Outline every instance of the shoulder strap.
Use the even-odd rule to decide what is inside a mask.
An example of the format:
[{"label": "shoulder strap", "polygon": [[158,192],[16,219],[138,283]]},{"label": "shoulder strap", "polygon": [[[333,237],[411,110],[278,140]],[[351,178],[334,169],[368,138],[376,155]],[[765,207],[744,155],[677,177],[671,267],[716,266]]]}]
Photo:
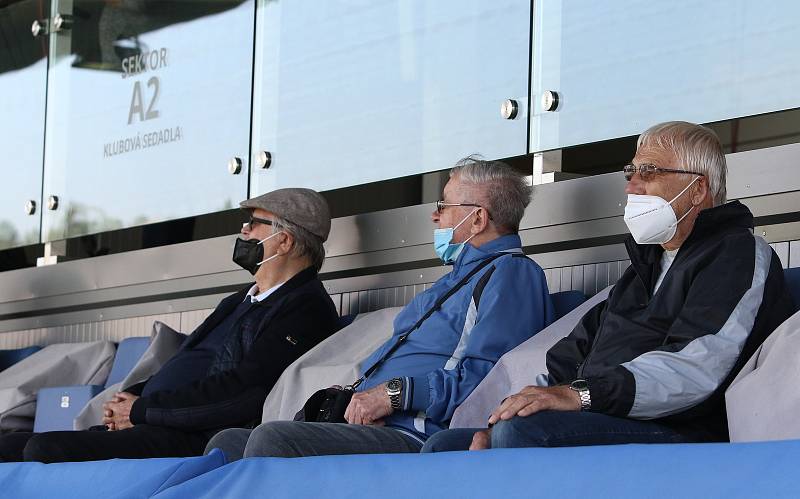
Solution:
[{"label": "shoulder strap", "polygon": [[393,346],[371,367],[357,380],[349,387],[354,389],[360,385],[363,381],[375,372],[382,363],[395,353],[400,346],[405,342],[412,332],[420,327],[423,322],[431,316],[434,312],[438,311],[447,299],[448,299],[468,282],[476,274],[496,259],[509,253],[502,252],[493,255],[481,262],[466,275],[452,288],[442,295],[426,313],[406,332],[399,336],[397,340]]}]

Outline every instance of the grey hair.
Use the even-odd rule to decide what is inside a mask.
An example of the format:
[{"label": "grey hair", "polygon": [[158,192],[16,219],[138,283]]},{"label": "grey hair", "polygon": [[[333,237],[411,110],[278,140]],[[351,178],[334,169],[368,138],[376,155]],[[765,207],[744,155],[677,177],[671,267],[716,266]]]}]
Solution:
[{"label": "grey hair", "polygon": [[533,188],[529,186],[524,176],[505,164],[497,161],[483,160],[480,156],[472,155],[458,161],[450,171],[450,178],[454,178],[463,183],[477,187],[481,190],[483,199],[479,200],[487,210],[493,223],[503,232],[514,233],[518,232],[520,223],[525,210],[531,199]]},{"label": "grey hair", "polygon": [[284,230],[293,236],[294,242],[291,252],[294,256],[302,257],[307,256],[318,272],[321,268],[325,258],[325,252],[322,239],[300,226],[277,215],[274,215],[273,234]]},{"label": "grey hair", "polygon": [[643,147],[654,147],[673,152],[680,164],[674,166],[679,169],[684,169],[704,174],[707,180],[709,189],[713,198],[713,205],[717,206],[725,203],[727,199],[726,181],[727,173],[726,159],[719,139],[715,133],[707,127],[683,121],[672,121],[658,124],[651,127],[639,136],[637,142],[637,150]]}]

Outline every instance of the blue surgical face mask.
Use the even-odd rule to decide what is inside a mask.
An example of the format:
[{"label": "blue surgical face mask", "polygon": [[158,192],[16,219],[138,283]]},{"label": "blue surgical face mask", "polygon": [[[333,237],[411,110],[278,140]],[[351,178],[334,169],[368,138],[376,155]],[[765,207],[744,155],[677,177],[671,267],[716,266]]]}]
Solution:
[{"label": "blue surgical face mask", "polygon": [[474,234],[462,243],[452,243],[454,231],[462,224],[473,214],[478,210],[476,209],[471,212],[461,221],[452,228],[438,228],[434,229],[434,248],[436,253],[445,265],[452,264],[458,257],[463,249],[464,245],[474,236]]}]

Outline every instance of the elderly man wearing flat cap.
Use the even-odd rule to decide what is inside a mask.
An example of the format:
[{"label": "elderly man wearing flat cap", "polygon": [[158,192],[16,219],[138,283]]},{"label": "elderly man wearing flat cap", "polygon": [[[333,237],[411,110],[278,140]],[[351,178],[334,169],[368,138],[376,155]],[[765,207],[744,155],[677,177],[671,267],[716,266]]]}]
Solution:
[{"label": "elderly man wearing flat cap", "polygon": [[184,342],[176,354],[149,380],[126,389],[105,405],[105,426],[95,427],[98,431],[56,432],[20,435],[0,439],[0,455],[3,459],[50,462],[201,455],[210,437],[225,428],[251,425],[260,421],[262,407],[267,394],[287,366],[337,329],[337,313],[317,274],[324,260],[323,244],[330,231],[330,212],[325,200],[314,190],[293,188],[277,190],[240,203],[251,214],[234,246],[233,260],[254,275],[255,283],[224,299],[213,312]]}]

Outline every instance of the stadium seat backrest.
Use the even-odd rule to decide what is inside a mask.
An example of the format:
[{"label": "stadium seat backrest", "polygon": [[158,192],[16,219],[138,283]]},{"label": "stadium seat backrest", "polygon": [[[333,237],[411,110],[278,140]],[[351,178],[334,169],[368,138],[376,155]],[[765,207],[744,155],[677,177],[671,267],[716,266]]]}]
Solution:
[{"label": "stadium seat backrest", "polygon": [[105,386],[108,387],[120,382],[127,376],[139,360],[149,345],[150,341],[150,337],[131,337],[123,340],[119,343],[113,365]]},{"label": "stadium seat backrest", "polygon": [[555,320],[559,319],[574,309],[581,304],[586,301],[587,297],[580,291],[575,290],[552,293],[550,296],[555,310]]},{"label": "stadium seat backrest", "polygon": [[22,349],[4,350],[0,350],[0,371],[4,370],[9,367],[26,358],[36,352],[43,348],[40,346],[30,346]]},{"label": "stadium seat backrest", "polygon": [[349,315],[344,315],[339,317],[338,322],[338,329],[341,329],[348,326],[353,322],[357,315],[358,314],[347,314]]},{"label": "stadium seat backrest", "polygon": [[96,395],[102,391],[104,387],[100,385],[78,385],[72,386],[41,388],[38,392],[33,431],[37,433],[49,431],[69,431],[73,429],[73,421],[77,413]]},{"label": "stadium seat backrest", "polygon": [[788,286],[793,298],[795,306],[795,310],[800,309],[800,266],[795,268],[790,268],[785,270],[785,278]]}]

